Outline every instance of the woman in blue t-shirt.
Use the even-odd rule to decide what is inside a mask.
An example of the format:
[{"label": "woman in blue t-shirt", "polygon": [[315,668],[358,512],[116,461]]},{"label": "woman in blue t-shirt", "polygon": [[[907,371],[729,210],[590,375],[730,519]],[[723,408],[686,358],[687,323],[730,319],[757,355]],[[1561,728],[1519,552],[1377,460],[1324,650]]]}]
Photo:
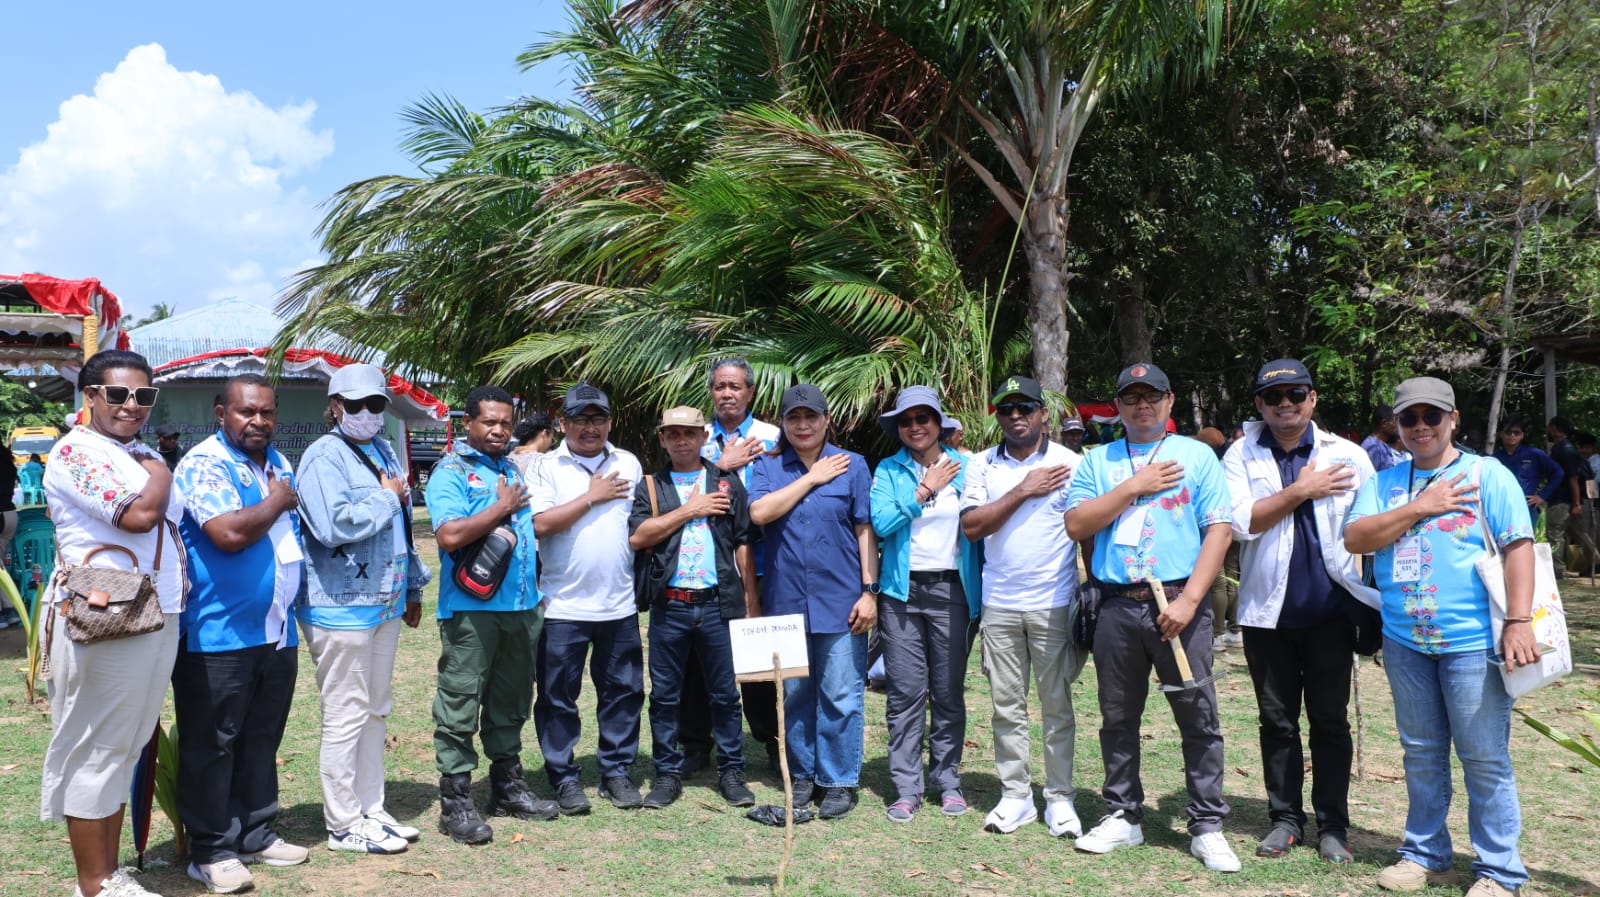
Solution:
[{"label": "woman in blue t-shirt", "polygon": [[[1400,861],[1379,872],[1378,885],[1390,890],[1416,890],[1443,877],[1452,865],[1452,844],[1445,823],[1451,797],[1450,751],[1453,746],[1462,763],[1469,808],[1470,841],[1476,851],[1474,897],[1514,892],[1529,878],[1518,852],[1521,819],[1509,753],[1510,698],[1494,666],[1503,663],[1508,671],[1537,661],[1538,653],[1531,629],[1533,573],[1532,528],[1524,496],[1514,477],[1497,461],[1465,455],[1453,446],[1460,421],[1451,385],[1434,378],[1412,378],[1399,385],[1394,402],[1402,440],[1412,459],[1379,472],[1360,487],[1344,528],[1345,546],[1354,554],[1375,554],[1374,574],[1383,599],[1384,656],[1402,745],[1409,804]],[[1508,608],[1501,643],[1494,644],[1487,590],[1473,567],[1490,534],[1503,553]]]},{"label": "woman in blue t-shirt", "polygon": [[774,452],[757,460],[750,481],[750,521],[763,527],[765,549],[761,607],[763,616],[794,614],[804,616],[811,676],[790,681],[785,692],[786,734],[796,807],[809,803],[814,786],[822,792],[817,813],[823,818],[841,818],[853,808],[862,763],[867,632],[876,621],[878,592],[876,546],[869,513],[870,474],[865,458],[828,442],[830,422],[825,398],[817,387],[803,383],[786,391],[781,401],[782,433]]}]

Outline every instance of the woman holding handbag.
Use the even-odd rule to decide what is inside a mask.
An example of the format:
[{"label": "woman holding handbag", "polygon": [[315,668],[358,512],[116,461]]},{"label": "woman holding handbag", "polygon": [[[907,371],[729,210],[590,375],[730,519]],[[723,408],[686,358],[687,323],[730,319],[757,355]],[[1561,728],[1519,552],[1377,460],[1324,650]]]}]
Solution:
[{"label": "woman holding handbag", "polygon": [[[1495,666],[1510,670],[1537,662],[1539,653],[1530,627],[1534,572],[1532,527],[1523,493],[1511,473],[1495,460],[1466,456],[1453,446],[1460,422],[1451,385],[1434,378],[1414,378],[1399,384],[1394,402],[1401,438],[1412,459],[1377,473],[1360,487],[1344,528],[1345,546],[1354,554],[1373,553],[1376,584],[1382,595],[1385,669],[1391,685],[1404,760],[1409,803],[1400,861],[1380,871],[1377,884],[1388,890],[1415,891],[1443,878],[1452,865],[1452,844],[1445,824],[1451,796],[1450,752],[1453,746],[1463,766],[1475,881],[1467,897],[1493,897],[1516,893],[1529,876],[1518,852],[1521,820],[1509,749],[1511,699]],[[1494,643],[1488,590],[1475,568],[1490,537],[1502,550],[1508,611],[1500,644]]]},{"label": "woman holding handbag", "polygon": [[[172,474],[162,457],[137,438],[157,399],[150,366],[140,354],[109,349],[90,357],[78,376],[88,422],[71,430],[52,449],[42,485],[56,530],[59,560],[46,627],[46,679],[52,714],[52,735],[43,765],[41,819],[66,821],[76,872],[76,897],[137,897],[148,893],[117,860],[124,812],[137,760],[157,724],[178,647],[178,619],[185,591],[184,552],[175,527],[183,509],[171,492]],[[135,593],[116,616],[149,620],[138,635],[119,632],[116,623],[90,624],[94,610]],[[119,590],[101,570],[136,570],[147,575],[159,608],[149,608],[149,587]],[[76,580],[109,586],[71,590]]]},{"label": "woman holding handbag", "polygon": [[389,399],[382,370],[371,364],[349,364],[335,371],[329,382],[329,416],[334,430],[309,446],[301,459],[298,489],[307,563],[307,590],[296,614],[315,666],[322,714],[320,765],[329,849],[369,854],[398,854],[421,835],[416,828],[401,823],[386,811],[384,756],[394,665],[401,623],[416,629],[421,618],[421,594],[430,574],[417,555],[410,529],[410,498],[396,454],[382,435]]}]

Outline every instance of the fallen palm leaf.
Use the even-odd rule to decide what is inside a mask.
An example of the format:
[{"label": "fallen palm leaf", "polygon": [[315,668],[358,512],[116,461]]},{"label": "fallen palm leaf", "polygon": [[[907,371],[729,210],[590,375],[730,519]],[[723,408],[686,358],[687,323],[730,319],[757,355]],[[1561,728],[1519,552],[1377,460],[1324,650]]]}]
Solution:
[{"label": "fallen palm leaf", "polygon": [[442,876],[437,872],[433,870],[419,870],[393,869],[388,871],[404,875],[416,877],[431,877],[438,881],[442,881]]}]

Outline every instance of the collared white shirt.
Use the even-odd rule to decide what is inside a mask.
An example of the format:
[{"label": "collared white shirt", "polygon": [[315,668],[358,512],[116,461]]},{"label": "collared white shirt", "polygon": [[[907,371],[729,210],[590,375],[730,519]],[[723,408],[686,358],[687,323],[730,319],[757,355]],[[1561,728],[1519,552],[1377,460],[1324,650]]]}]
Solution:
[{"label": "collared white shirt", "polygon": [[[68,565],[80,564],[87,553],[105,544],[124,547],[138,559],[137,569],[148,574],[153,569],[158,540],[163,548],[156,585],[158,600],[163,613],[181,613],[187,589],[184,548],[176,530],[184,506],[175,489],[169,495],[165,524],[142,534],[122,530],[115,525],[147,483],[150,475],[124,445],[80,425],[68,432],[52,448],[42,481],[62,563]],[[127,555],[119,551],[104,551],[93,557],[92,566],[126,570],[134,568]],[[158,459],[154,450],[139,445],[135,449]]]},{"label": "collared white shirt", "polygon": [[[1222,463],[1232,505],[1232,526],[1235,539],[1240,542],[1241,581],[1239,588],[1238,623],[1244,627],[1275,628],[1283,606],[1294,542],[1294,518],[1291,512],[1262,533],[1250,533],[1253,504],[1284,489],[1276,461],[1269,448],[1257,443],[1264,421],[1244,422],[1246,435],[1229,446]],[[1355,470],[1348,492],[1314,501],[1319,545],[1324,566],[1333,582],[1375,609],[1380,603],[1378,591],[1362,584],[1357,560],[1345,548],[1342,535],[1346,515],[1361,485],[1375,473],[1371,461],[1363,447],[1316,427],[1313,422],[1313,443],[1308,464],[1323,468],[1343,461]]]},{"label": "collared white shirt", "polygon": [[[545,599],[545,616],[550,619],[603,623],[636,614],[633,590],[633,552],[629,545],[628,519],[632,508],[632,489],[622,498],[595,504],[565,531],[539,539],[540,587]],[[573,455],[566,441],[535,464],[530,487],[530,506],[534,516],[585,495],[593,475],[617,472],[620,479],[635,487],[642,477],[642,467],[634,454],[607,444],[598,458],[583,458]]]},{"label": "collared white shirt", "polygon": [[969,463],[960,508],[964,511],[987,505],[1017,487],[1033,468],[1066,464],[1070,473],[1058,488],[1047,495],[1027,498],[998,530],[984,539],[983,603],[986,607],[1025,612],[1064,606],[1072,600],[1077,586],[1077,546],[1066,534],[1064,522],[1068,490],[1082,457],[1061,444],[1046,440],[1044,450],[1019,461],[1007,454],[1004,443],[977,456]]}]

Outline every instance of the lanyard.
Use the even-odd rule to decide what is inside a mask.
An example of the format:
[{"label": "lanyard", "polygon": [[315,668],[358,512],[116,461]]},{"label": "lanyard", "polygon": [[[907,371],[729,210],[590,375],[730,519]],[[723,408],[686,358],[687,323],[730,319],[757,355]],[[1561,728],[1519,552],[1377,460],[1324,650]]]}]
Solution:
[{"label": "lanyard", "polygon": [[[1130,478],[1138,473],[1138,471],[1134,464],[1130,441],[1125,435],[1124,440],[1125,451],[1130,469]],[[1150,452],[1146,460],[1146,467],[1154,461],[1157,454],[1165,442],[1166,435],[1163,435]]]},{"label": "lanyard", "polygon": [[1414,461],[1408,461],[1408,468],[1407,485],[1408,503],[1416,498],[1421,492],[1425,492],[1440,476],[1461,459],[1462,455],[1460,453],[1448,463],[1443,465],[1430,476],[1423,484],[1421,488],[1413,491],[1414,477]]}]

